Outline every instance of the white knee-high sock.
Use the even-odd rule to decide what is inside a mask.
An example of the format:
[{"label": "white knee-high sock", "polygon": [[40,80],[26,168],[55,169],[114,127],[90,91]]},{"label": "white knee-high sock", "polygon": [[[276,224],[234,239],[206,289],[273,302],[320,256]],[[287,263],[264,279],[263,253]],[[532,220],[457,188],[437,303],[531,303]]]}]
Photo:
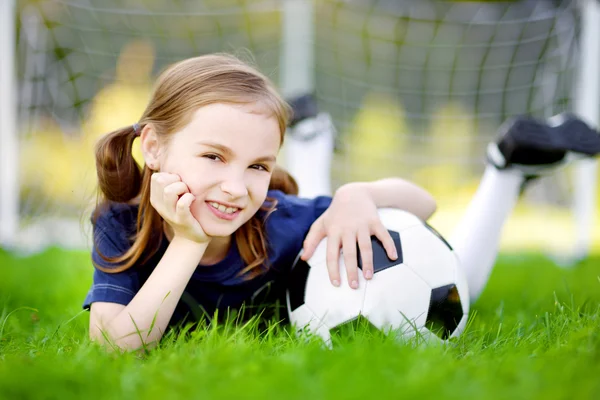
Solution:
[{"label": "white knee-high sock", "polygon": [[466,274],[471,302],[475,301],[483,290],[486,285],[496,259],[503,226],[518,199],[521,185],[524,179],[521,171],[507,170],[499,170],[488,164],[479,186],[462,219],[450,238],[450,242],[460,260],[461,266]]},{"label": "white knee-high sock", "polygon": [[[308,118],[298,123],[294,128],[290,128],[290,132],[296,131],[296,135],[290,135],[286,138],[285,146],[286,168],[297,181],[299,188],[299,196],[311,198],[322,195],[331,195],[331,164],[334,152],[335,129],[328,113],[321,113],[313,118]],[[305,136],[314,136],[308,140]]]}]

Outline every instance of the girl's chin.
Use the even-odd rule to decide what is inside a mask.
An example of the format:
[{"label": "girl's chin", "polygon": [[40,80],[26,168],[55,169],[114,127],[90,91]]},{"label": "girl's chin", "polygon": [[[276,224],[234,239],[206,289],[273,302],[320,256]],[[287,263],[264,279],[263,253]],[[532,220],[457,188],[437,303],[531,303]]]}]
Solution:
[{"label": "girl's chin", "polygon": [[202,227],[207,236],[215,238],[220,237],[228,237],[232,235],[235,231],[230,230],[232,229],[227,229],[211,227],[205,227],[207,228]]},{"label": "girl's chin", "polygon": [[203,222],[200,222],[202,228],[207,235],[213,237],[226,237],[230,236],[239,228],[240,224],[236,223],[237,221],[218,221],[213,220],[209,214],[200,218],[195,218],[198,220]]},{"label": "girl's chin", "polygon": [[232,235],[237,229],[245,223],[248,219],[245,212],[236,216],[232,220],[221,218],[214,213],[206,205],[203,207],[194,208],[192,211],[194,218],[199,221],[205,233],[210,236],[217,237],[223,237]]}]

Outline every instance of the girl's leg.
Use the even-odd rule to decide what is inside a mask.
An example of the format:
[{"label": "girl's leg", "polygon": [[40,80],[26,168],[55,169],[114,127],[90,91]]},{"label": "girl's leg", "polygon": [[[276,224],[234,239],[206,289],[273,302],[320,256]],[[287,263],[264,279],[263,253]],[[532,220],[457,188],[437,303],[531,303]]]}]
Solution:
[{"label": "girl's leg", "polygon": [[522,186],[526,178],[533,178],[545,171],[550,171],[565,164],[570,159],[595,156],[600,153],[600,135],[575,116],[567,114],[561,114],[542,122],[531,118],[522,117],[508,122],[501,127],[498,141],[490,143],[487,153],[488,163],[480,185],[465,214],[449,241],[455,250],[466,275],[471,301],[477,300],[486,285],[495,261],[504,223],[511,212],[518,198]]},{"label": "girl's leg", "polygon": [[286,168],[297,181],[299,188],[299,196],[309,198],[324,195],[331,195],[331,180],[330,173],[335,144],[336,131],[329,114],[318,110],[315,97],[309,94],[292,98],[289,102],[293,109],[293,119],[287,132],[285,146]]},{"label": "girl's leg", "polygon": [[504,223],[511,212],[518,198],[521,186],[524,180],[523,174],[519,171],[513,170],[500,170],[489,164],[485,170],[480,184],[462,219],[449,240],[459,259],[467,279],[471,301],[476,301],[486,284],[496,259],[499,244]]}]

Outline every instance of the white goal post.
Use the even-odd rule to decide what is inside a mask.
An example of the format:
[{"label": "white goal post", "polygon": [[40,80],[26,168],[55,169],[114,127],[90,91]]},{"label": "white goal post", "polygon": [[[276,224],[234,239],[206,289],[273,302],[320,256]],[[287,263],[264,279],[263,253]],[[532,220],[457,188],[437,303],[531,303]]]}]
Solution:
[{"label": "white goal post", "polygon": [[[596,0],[581,0],[583,22],[582,20],[580,71],[575,106],[575,112],[595,129],[599,129],[600,107],[600,2]],[[592,231],[596,218],[596,207],[597,173],[598,163],[596,159],[579,161],[574,170],[574,212],[576,231],[575,249],[571,258],[575,260],[585,258],[590,252]]]},{"label": "white goal post", "polygon": [[15,53],[16,43],[16,13],[15,0],[5,0],[0,2],[0,147],[0,246],[11,246],[13,241],[17,234],[19,218],[18,153],[17,109],[15,65],[16,61]]}]

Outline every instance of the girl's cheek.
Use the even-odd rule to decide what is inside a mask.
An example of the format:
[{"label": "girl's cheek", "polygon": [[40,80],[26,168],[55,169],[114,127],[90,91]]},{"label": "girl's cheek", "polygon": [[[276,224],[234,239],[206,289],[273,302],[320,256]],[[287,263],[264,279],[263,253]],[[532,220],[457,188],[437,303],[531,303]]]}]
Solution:
[{"label": "girl's cheek", "polygon": [[204,201],[202,200],[195,200],[192,204],[190,208],[190,209],[192,216],[198,220],[200,219],[201,212],[204,205]]}]

